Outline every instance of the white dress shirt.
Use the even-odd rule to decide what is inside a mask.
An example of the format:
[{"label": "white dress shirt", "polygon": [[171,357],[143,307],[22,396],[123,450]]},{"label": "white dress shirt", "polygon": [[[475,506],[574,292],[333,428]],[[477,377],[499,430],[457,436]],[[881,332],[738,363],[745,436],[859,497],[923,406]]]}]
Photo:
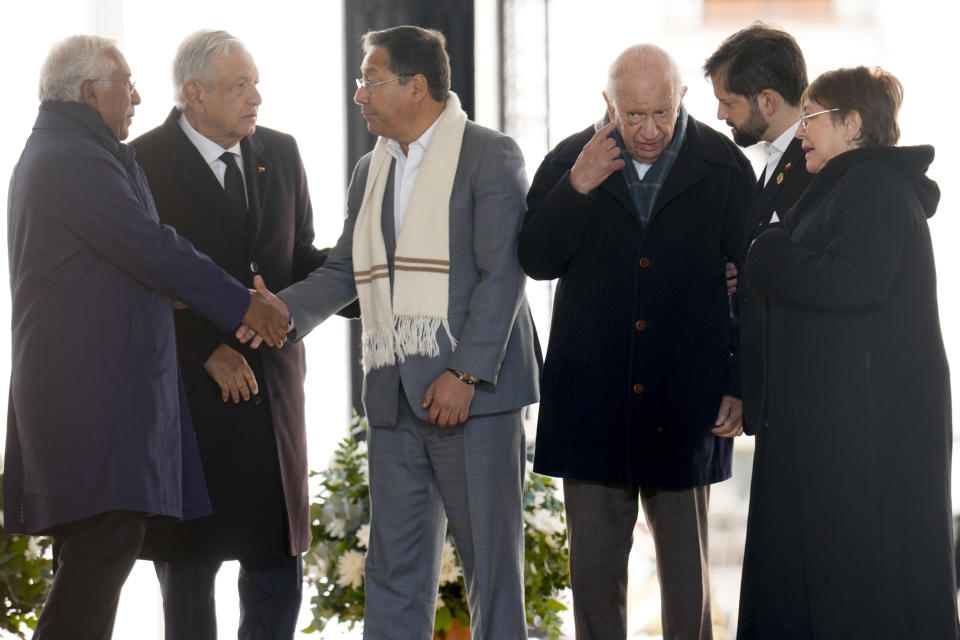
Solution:
[{"label": "white dress shirt", "polygon": [[404,153],[400,143],[392,139],[388,140],[386,149],[396,161],[394,187],[394,220],[395,240],[398,239],[423,157],[435,131],[437,124],[442,117],[442,113],[431,126],[415,141],[409,144],[407,154]]},{"label": "white dress shirt", "polygon": [[189,122],[185,114],[180,114],[179,123],[186,136],[197,149],[214,174],[221,186],[224,187],[226,166],[220,157],[226,150],[237,155],[237,165],[244,179],[243,184],[246,198],[246,182],[241,149],[239,142],[227,149],[212,141],[195,130]]},{"label": "white dress shirt", "polygon": [[763,144],[763,148],[768,156],[764,174],[764,186],[766,186],[787,148],[794,138],[799,122],[786,129],[786,130],[772,142]]},{"label": "white dress shirt", "polygon": [[631,158],[639,180],[643,180],[647,172],[651,167],[653,163],[643,163]]}]

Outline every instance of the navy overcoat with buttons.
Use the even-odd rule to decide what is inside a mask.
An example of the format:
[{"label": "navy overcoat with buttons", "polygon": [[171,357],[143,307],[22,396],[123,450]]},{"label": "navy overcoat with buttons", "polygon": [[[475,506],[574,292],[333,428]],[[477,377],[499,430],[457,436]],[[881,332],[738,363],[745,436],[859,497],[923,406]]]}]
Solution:
[{"label": "navy overcoat with buttons", "polygon": [[622,172],[617,171],[588,196],[577,193],[570,184],[569,172],[586,142],[595,134],[592,126],[564,140],[543,159],[527,196],[527,210],[519,240],[520,262],[528,275],[539,280],[558,279],[544,373],[536,445],[535,471],[552,476],[646,486],[685,488],[721,481],[731,475],[732,441],[710,434],[724,393],[739,397],[738,377],[724,273],[725,260],[738,258],[744,219],[756,181],[748,161],[732,142],[688,115],[685,140],[657,198],[646,229],[640,223]]}]

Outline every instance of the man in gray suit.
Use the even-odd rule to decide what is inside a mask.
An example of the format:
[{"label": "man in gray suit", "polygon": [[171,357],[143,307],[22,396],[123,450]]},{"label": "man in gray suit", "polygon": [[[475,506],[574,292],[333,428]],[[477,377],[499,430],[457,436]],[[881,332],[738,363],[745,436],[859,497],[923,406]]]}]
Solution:
[{"label": "man in gray suit", "polygon": [[365,55],[355,97],[371,132],[381,135],[374,150],[359,161],[352,175],[342,236],[323,267],[278,295],[291,311],[294,340],[359,296],[363,327],[364,403],[370,423],[369,451],[372,524],[366,565],[364,638],[431,639],[443,541],[448,517],[467,585],[474,640],[510,640],[526,637],[523,591],[522,489],[525,447],[520,408],[538,400],[539,350],[524,292],[525,278],[517,259],[516,240],[523,214],[526,182],[520,150],[511,138],[468,121],[449,85],[449,62],[442,33],[404,26],[365,34],[363,41]]}]

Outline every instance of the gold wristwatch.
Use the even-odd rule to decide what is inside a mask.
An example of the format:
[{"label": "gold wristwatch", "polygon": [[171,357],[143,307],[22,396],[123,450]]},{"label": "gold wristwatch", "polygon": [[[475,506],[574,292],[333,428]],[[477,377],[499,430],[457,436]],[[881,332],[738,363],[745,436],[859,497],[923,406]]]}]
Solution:
[{"label": "gold wristwatch", "polygon": [[450,370],[460,381],[470,385],[474,385],[479,382],[479,378],[467,373],[458,370],[450,369]]}]

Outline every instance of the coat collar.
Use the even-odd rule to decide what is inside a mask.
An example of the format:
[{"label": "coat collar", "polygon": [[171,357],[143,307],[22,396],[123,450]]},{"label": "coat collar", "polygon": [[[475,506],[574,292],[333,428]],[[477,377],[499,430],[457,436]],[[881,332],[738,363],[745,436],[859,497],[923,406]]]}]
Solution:
[{"label": "coat collar", "polygon": [[171,142],[171,162],[185,183],[202,198],[212,211],[229,227],[242,237],[248,238],[251,244],[258,234],[262,221],[264,203],[269,190],[270,164],[264,156],[262,144],[253,137],[244,138],[240,143],[243,157],[249,212],[244,222],[240,220],[230,206],[222,187],[199,152],[183,131],[179,122],[182,111],[174,106],[162,126],[166,136]]},{"label": "coat collar", "polygon": [[[710,175],[713,165],[723,165],[737,170],[741,167],[735,154],[722,141],[711,138],[713,131],[688,114],[686,138],[655,202],[650,217],[651,226],[657,214],[674,199],[691,188],[697,183]],[[608,192],[624,206],[632,210],[633,206],[622,171],[618,171],[607,179],[600,187]]]},{"label": "coat collar", "polygon": [[115,131],[107,125],[98,111],[83,103],[70,101],[45,101],[40,104],[38,116],[33,129],[49,129],[68,130],[85,136],[111,153],[129,170],[135,159],[135,153],[133,149],[119,140]]}]

